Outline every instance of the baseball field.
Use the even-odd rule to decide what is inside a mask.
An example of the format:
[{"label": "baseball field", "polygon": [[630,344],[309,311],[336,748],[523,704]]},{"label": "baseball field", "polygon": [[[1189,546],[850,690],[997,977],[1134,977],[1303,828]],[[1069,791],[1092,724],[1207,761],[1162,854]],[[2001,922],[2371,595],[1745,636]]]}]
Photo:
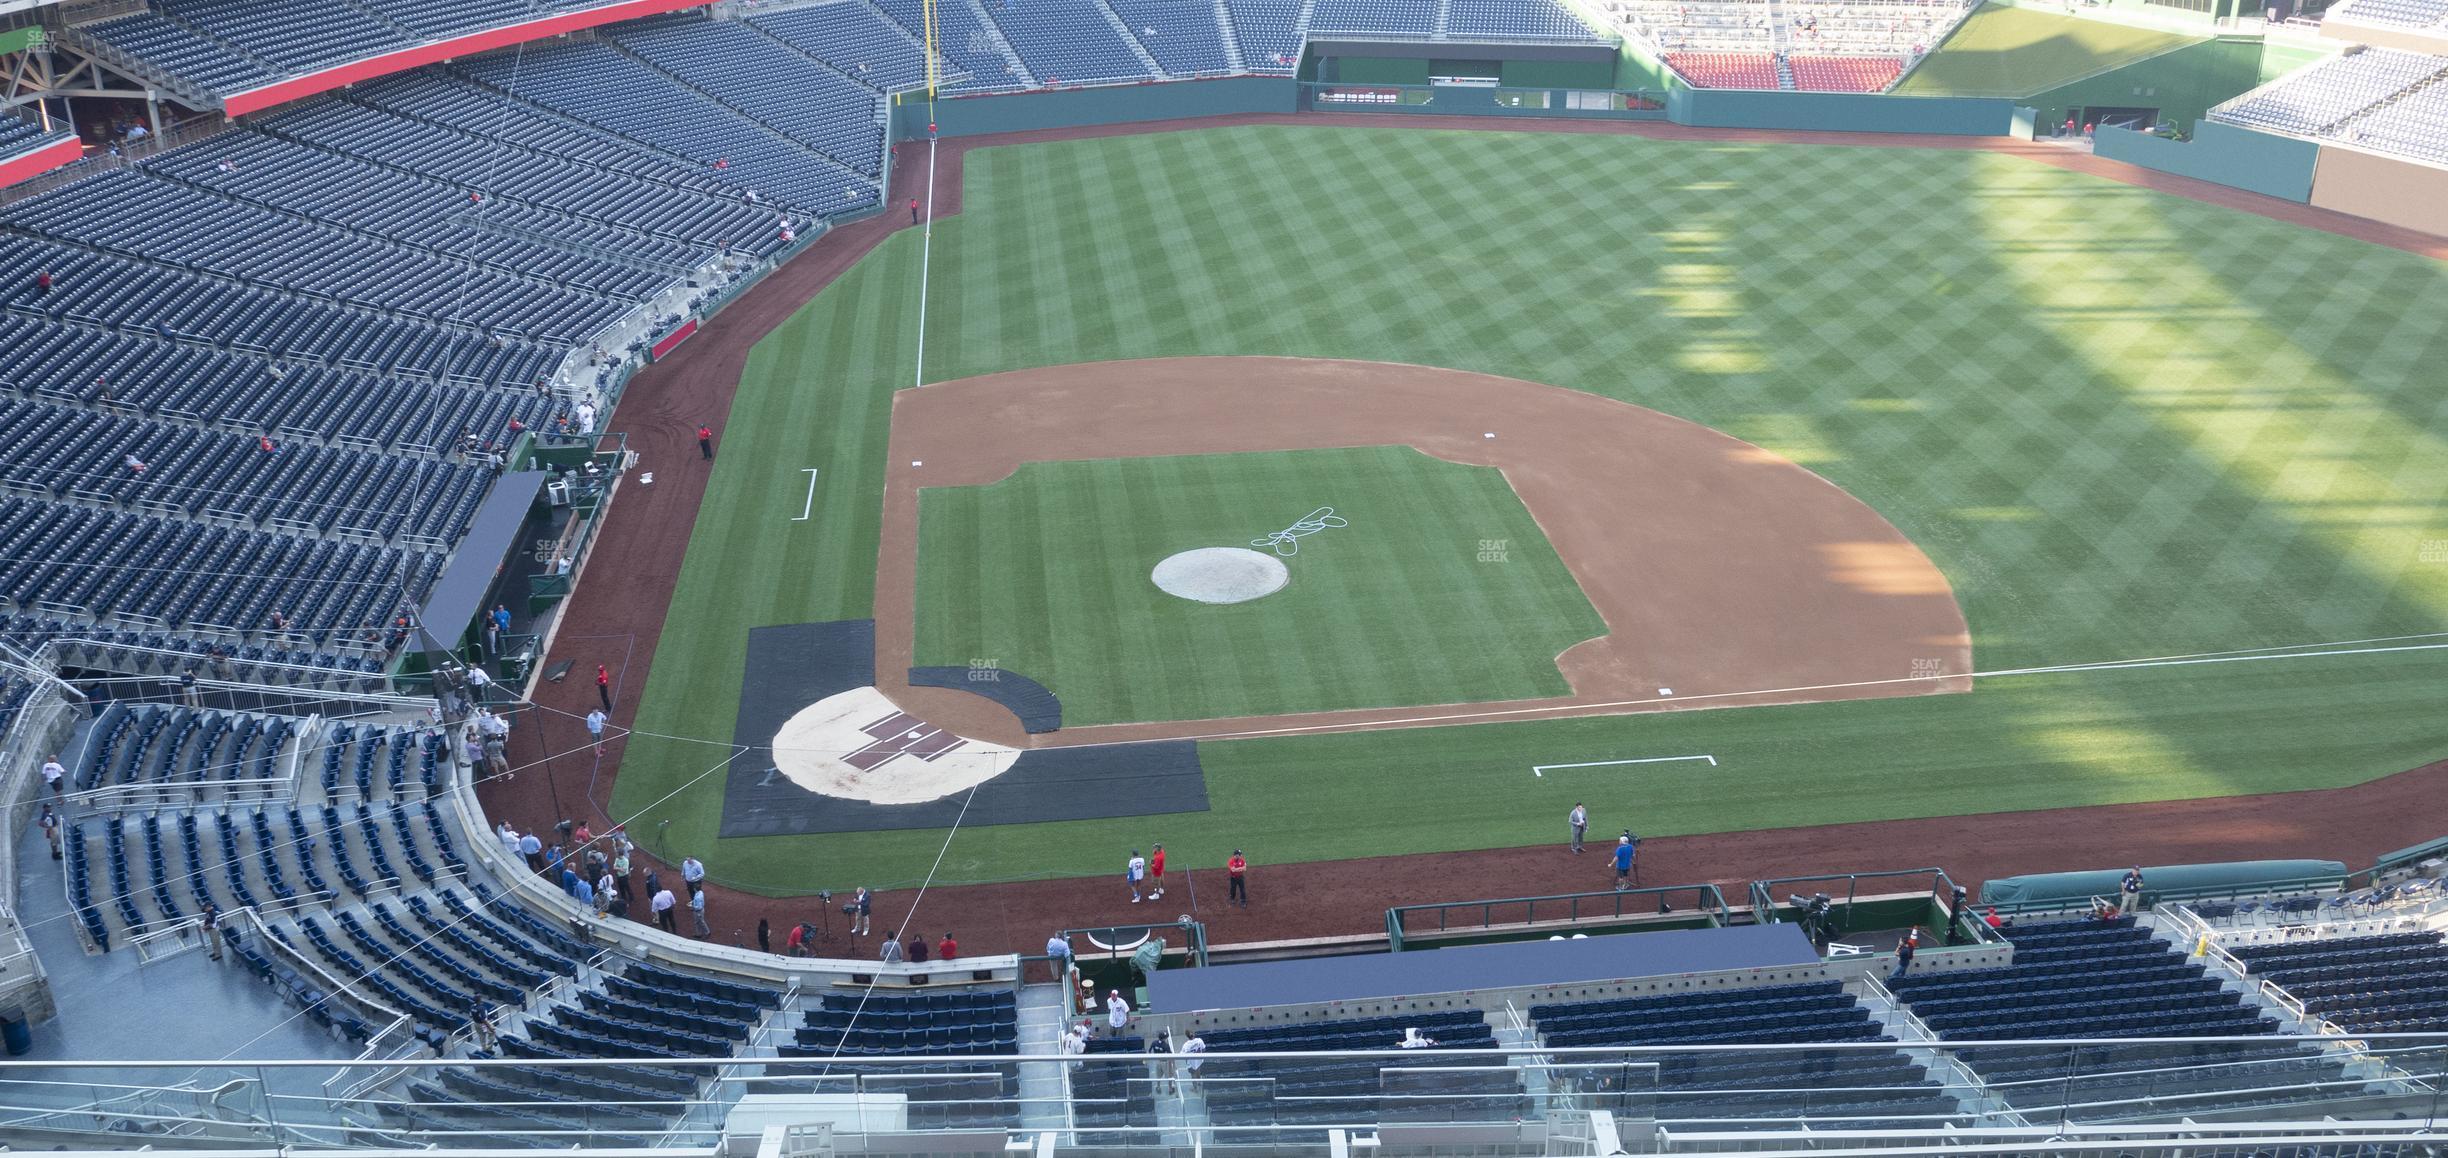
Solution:
[{"label": "baseball field", "polygon": [[[670,476],[710,469],[627,740],[607,778],[609,808],[660,854],[698,853],[727,885],[759,894],[1106,875],[1154,839],[1199,866],[1243,846],[1263,865],[1512,847],[1554,841],[1573,802],[1654,837],[2358,785],[2442,756],[2435,706],[2448,661],[2448,428],[2448,267],[2422,256],[1988,150],[1264,124],[973,149],[930,230],[896,230],[748,353],[713,462],[653,462]],[[1157,724],[1196,741],[1207,808],[1163,815],[726,839],[718,835],[751,628],[871,619],[919,664],[1016,672],[1063,700],[1065,728]],[[1491,375],[1663,428],[1694,424],[1748,470],[1719,485],[1643,441],[1586,448],[1590,461],[1652,473],[1590,510],[1534,456],[1496,458],[1517,418],[1460,412],[1443,434],[1214,450],[1192,429],[1161,455],[1133,380],[1082,363],[1220,357],[1255,359],[1197,387],[1219,417],[1275,412],[1268,359],[1329,359]],[[973,479],[898,446],[896,394],[969,388],[988,400],[1008,371],[1076,411],[1011,413],[1015,460]],[[1144,579],[1170,551],[1259,540],[1329,506],[1349,524],[1302,538],[1281,592],[1225,607],[1173,600]],[[1829,653],[1812,624],[1890,602],[1969,634],[1901,629],[1873,659]],[[1651,694],[1653,649],[1722,631],[1743,662]],[[1557,718],[1505,709],[1579,690],[1592,647],[1644,694]],[[1822,540],[1787,509],[1818,486],[1892,531]],[[894,503],[915,511],[913,581],[878,586]],[[1301,399],[1303,426],[1402,409],[1358,389]],[[1348,708],[1402,710],[1360,730],[1247,722]],[[1791,539],[1779,575],[1711,542]],[[1790,489],[1697,517],[1766,471]],[[1138,439],[1127,454],[1095,451],[1108,423]],[[1768,592],[1729,615],[1716,592]],[[700,414],[621,415],[690,429]]]}]

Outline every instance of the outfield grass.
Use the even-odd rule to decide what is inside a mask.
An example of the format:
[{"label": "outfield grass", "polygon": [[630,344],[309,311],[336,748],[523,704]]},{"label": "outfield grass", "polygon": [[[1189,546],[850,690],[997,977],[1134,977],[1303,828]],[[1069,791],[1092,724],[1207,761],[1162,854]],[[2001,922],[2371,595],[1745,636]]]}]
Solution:
[{"label": "outfield grass", "polygon": [[1900,95],[2016,98],[2042,93],[2072,82],[2208,39],[2040,10],[1985,4],[1962,22],[1895,90]]},{"label": "outfield grass", "polygon": [[[1561,651],[1606,629],[1499,470],[1441,461],[1406,446],[1031,464],[990,486],[922,490],[916,660],[921,665],[967,666],[980,661],[1031,677],[1057,693],[1066,726],[1532,698],[1570,693],[1553,660]],[[1198,547],[1242,547],[1325,504],[1351,525],[1301,539],[1285,589],[1246,604],[1209,606],[1165,594],[1149,578],[1157,560]],[[1505,540],[1501,556],[1480,559],[1480,535]]]},{"label": "outfield grass", "polygon": [[[1591,390],[1714,426],[1805,464],[1880,510],[1950,576],[1986,670],[2448,630],[2448,421],[2436,377],[2448,357],[2448,268],[2401,253],[1984,152],[1666,142],[1634,138],[1249,126],[972,153],[964,214],[937,227],[927,366],[931,379],[1086,360],[1198,354],[1292,354],[1434,364]],[[1984,680],[1973,695],[1205,745],[1212,811],[1160,820],[964,830],[944,858],[942,880],[1105,873],[1116,849],[1156,835],[1189,859],[1236,840],[1264,862],[1524,843],[1550,837],[1571,792],[1655,835],[2350,784],[2441,756],[2435,700],[2448,663],[2433,652]],[[944,839],[933,831],[712,842],[719,799],[692,779],[725,758],[748,627],[867,614],[891,390],[912,376],[918,237],[901,234],[767,340],[752,357],[642,705],[641,727],[709,742],[634,740],[614,800],[624,818],[679,790],[634,829],[700,851],[724,879],[777,891],[922,878]],[[1529,763],[1712,751],[1722,765],[1537,780]],[[814,519],[796,524],[810,465],[824,468]]]}]

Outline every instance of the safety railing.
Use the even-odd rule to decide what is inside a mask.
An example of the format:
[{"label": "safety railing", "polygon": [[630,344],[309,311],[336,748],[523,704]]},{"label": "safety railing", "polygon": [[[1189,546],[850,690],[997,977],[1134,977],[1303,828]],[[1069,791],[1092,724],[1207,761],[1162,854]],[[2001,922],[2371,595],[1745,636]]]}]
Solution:
[{"label": "safety railing", "polygon": [[1403,951],[1408,940],[1414,936],[1491,934],[1544,935],[1588,922],[1641,922],[1652,927],[1670,923],[1682,926],[1723,926],[1728,909],[1724,896],[1713,883],[1462,901],[1432,902],[1388,908],[1385,921],[1392,950]]},{"label": "safety railing", "polygon": [[[1542,1121],[1534,1089],[1558,1112],[1601,1110],[1673,1134],[1736,1128],[1908,1131],[1996,1126],[1993,1107],[2008,1107],[2037,1126],[2176,1123],[2249,1105],[2255,1121],[2311,1131],[2360,1118],[2387,1118],[2397,1129],[2437,1129],[2442,1123],[2436,1080],[2448,1055],[2448,1037],[2373,1035],[2398,1070],[2433,1084],[2419,1088],[2322,1061],[2316,1052],[2276,1065],[2268,1051],[2290,1037],[1880,1042],[1543,1048],[1533,1056],[1496,1048],[1251,1053],[902,1056],[456,1060],[427,1058],[265,1063],[78,1062],[114,1100],[88,1128],[119,1131],[112,1117],[167,1129],[189,1119],[226,1124],[231,1114],[203,1115],[197,1090],[264,1090],[243,1109],[269,1123],[262,1141],[343,1148],[388,1146],[405,1132],[438,1147],[494,1146],[507,1119],[522,1136],[561,1145],[708,1145],[749,1094],[826,1095],[837,1134],[857,1151],[907,1150],[931,1134],[1024,1133],[1022,1123],[1060,1121],[1150,1143],[1169,1128],[1202,1145],[1230,1145],[1266,1130],[1395,1129],[1415,1124],[1472,1124],[1498,1131]],[[65,1096],[44,1064],[0,1063],[0,1120],[100,1101]],[[1901,1057],[1924,1064],[1913,1082],[1855,1077],[1883,1067],[1846,1061]],[[153,1105],[128,1097],[152,1074],[179,1073],[180,1096]],[[2233,1046],[2233,1059],[2138,1065],[2118,1060],[2177,1051],[2206,1060]],[[1119,1111],[1153,1099],[1168,1126]],[[347,1074],[318,1089],[290,1069]],[[1208,1110],[1204,1122],[1177,1112],[1192,1103]],[[1033,1079],[1068,1070],[1070,1085]]]}]

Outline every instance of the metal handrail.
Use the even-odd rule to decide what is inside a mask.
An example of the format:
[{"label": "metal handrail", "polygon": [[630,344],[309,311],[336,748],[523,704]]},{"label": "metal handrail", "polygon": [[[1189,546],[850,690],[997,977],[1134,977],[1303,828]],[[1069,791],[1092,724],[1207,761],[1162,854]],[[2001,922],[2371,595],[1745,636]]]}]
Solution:
[{"label": "metal handrail", "polygon": [[1447,914],[1456,910],[1479,909],[1481,919],[1476,929],[1500,928],[1493,920],[1493,910],[1502,906],[1522,906],[1524,914],[1522,921],[1508,923],[1515,928],[1537,925],[1539,904],[1567,903],[1569,915],[1551,921],[1569,922],[1584,919],[1580,903],[1605,901],[1612,911],[1588,917],[1656,916],[1654,911],[1627,913],[1622,902],[1636,898],[1661,899],[1688,892],[1697,898],[1694,908],[1677,912],[1704,914],[1722,926],[1729,907],[1721,891],[1712,882],[1570,893],[1460,901],[1428,902],[1392,907],[1385,911],[1388,933],[1395,951],[1403,950],[1408,916],[1414,913],[1437,913],[1439,933],[1452,930]]}]

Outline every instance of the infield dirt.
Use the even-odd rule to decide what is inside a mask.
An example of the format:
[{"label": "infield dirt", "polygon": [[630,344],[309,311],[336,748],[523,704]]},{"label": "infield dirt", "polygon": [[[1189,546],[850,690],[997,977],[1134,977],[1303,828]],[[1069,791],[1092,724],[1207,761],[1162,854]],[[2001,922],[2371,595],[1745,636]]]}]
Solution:
[{"label": "infield dirt", "polygon": [[[2380,853],[2439,835],[2435,807],[2448,761],[2349,788],[2159,803],[1713,834],[1646,841],[1641,874],[1648,883],[1730,882],[1841,869],[1855,871],[1944,866],[1963,885],[2014,873],[2073,867],[2271,857],[2325,857],[2362,865]],[[905,216],[891,212],[838,228],[705,324],[698,337],[630,383],[614,423],[647,462],[665,464],[652,488],[623,487],[547,661],[613,662],[617,694],[614,724],[631,727],[709,472],[667,465],[695,460],[694,427],[723,424],[751,347],[896,230],[909,227]],[[2448,239],[2095,157],[2072,148],[2003,139],[1701,129],[1662,124],[1303,114],[1105,126],[947,140],[941,146],[932,201],[938,217],[960,212],[962,159],[969,148],[1253,124],[1635,135],[1668,139],[1900,148],[1984,149],[2446,260]],[[1383,911],[1392,904],[1604,888],[1596,858],[1545,847],[1254,867],[1250,909],[1197,906],[1215,944],[1383,931]],[[1038,951],[1052,930],[1159,916],[1131,904],[1109,875],[1089,878],[934,888],[913,928],[954,931],[972,952]],[[557,813],[583,815],[605,828],[619,742],[599,766],[580,745],[530,726],[513,733],[512,761],[528,771],[479,790],[491,818],[547,828]],[[718,942],[744,943],[762,916],[778,928],[819,917],[814,899],[768,898],[713,884],[709,901]],[[538,685],[533,697],[544,706],[583,715],[596,696],[582,681]],[[927,182],[924,143],[904,143],[895,162],[893,189],[923,195]],[[1221,891],[1221,869],[1183,865],[1190,873],[1175,911]],[[878,895],[878,925],[900,925],[914,898],[906,890]],[[1625,822],[1593,817],[1598,832]]]}]

